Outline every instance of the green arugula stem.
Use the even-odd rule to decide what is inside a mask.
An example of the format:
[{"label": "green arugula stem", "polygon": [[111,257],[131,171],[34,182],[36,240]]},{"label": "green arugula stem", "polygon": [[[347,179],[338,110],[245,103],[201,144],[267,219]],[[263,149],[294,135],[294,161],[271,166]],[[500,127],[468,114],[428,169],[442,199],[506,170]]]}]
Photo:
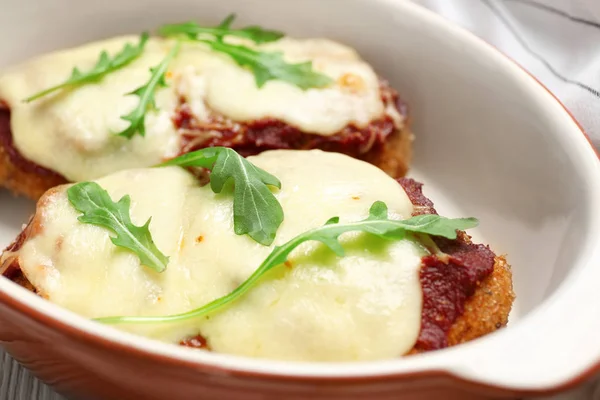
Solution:
[{"label": "green arugula stem", "polygon": [[54,86],[42,91],[23,100],[24,102],[28,103],[38,99],[56,91],[57,91],[66,87],[74,85],[74,83],[64,82],[64,83]]},{"label": "green arugula stem", "polygon": [[44,90],[33,95],[23,100],[25,102],[31,102],[49,94],[64,88],[98,81],[107,74],[115,71],[125,66],[141,55],[149,38],[148,33],[143,33],[137,46],[133,46],[128,42],[122,50],[111,59],[106,51],[102,51],[96,64],[91,70],[82,73],[78,68],[73,68],[72,74],[67,81]]},{"label": "green arugula stem", "polygon": [[109,324],[128,323],[162,323],[182,321],[205,316],[221,309],[237,300],[250,290],[268,271],[284,263],[292,251],[305,242],[312,241],[319,241],[328,247],[339,256],[344,256],[344,250],[339,241],[339,236],[344,233],[355,231],[367,232],[387,240],[400,240],[405,238],[407,232],[422,233],[445,237],[449,239],[457,239],[457,230],[471,228],[477,226],[478,222],[473,218],[449,219],[435,215],[419,216],[413,217],[406,220],[391,220],[387,218],[387,208],[383,202],[375,202],[371,207],[369,217],[365,220],[343,224],[339,224],[339,218],[335,217],[331,219],[323,226],[305,232],[293,238],[281,246],[276,246],[273,250],[249,278],[227,295],[220,297],[201,307],[188,312],[167,316],[127,317],[111,317],[97,318],[96,321]]}]

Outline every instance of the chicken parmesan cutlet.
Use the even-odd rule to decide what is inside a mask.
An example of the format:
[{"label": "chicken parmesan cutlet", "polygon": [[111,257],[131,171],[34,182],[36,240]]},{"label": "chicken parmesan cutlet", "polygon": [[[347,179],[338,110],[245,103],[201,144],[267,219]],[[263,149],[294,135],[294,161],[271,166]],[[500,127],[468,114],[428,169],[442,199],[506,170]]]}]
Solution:
[{"label": "chicken parmesan cutlet", "polygon": [[258,27],[232,28],[230,17],[218,27],[203,27],[193,23],[162,26],[157,36],[142,35],[118,37],[48,54],[6,70],[0,77],[0,184],[17,193],[36,199],[49,188],[63,183],[94,179],[125,169],[148,167],[197,149],[219,146],[229,147],[246,156],[273,149],[320,150],[342,153],[377,165],[393,177],[403,177],[410,165],[412,134],[409,129],[407,108],[394,89],[350,47],[327,39],[298,39]]},{"label": "chicken parmesan cutlet", "polygon": [[[480,337],[505,326],[514,299],[510,268],[504,257],[494,253],[487,245],[474,243],[465,231],[478,225],[476,218],[449,218],[438,215],[431,201],[423,194],[421,184],[409,178],[394,179],[372,164],[334,152],[276,150],[245,158],[227,147],[194,151],[157,167],[119,171],[97,180],[59,186],[43,195],[29,224],[0,258],[0,274],[52,302],[93,320],[157,340],[203,350],[261,358],[298,361],[353,361],[387,359],[440,349]],[[210,174],[199,179],[195,168],[206,170]]]}]

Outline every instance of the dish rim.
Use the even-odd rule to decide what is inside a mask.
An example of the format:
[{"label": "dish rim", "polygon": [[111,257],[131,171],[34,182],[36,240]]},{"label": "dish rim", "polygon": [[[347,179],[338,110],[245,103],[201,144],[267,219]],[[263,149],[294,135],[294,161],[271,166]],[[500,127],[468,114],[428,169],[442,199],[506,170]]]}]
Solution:
[{"label": "dish rim", "polygon": [[[403,362],[401,366],[391,365],[391,372],[374,368],[388,364],[399,364],[396,360],[351,364],[365,370],[361,374],[333,373],[326,374],[319,372],[320,367],[313,373],[289,373],[289,364],[276,361],[251,359],[244,357],[213,353],[207,354],[193,353],[189,350],[144,338],[95,323],[42,299],[4,279],[0,279],[0,303],[30,319],[40,322],[54,330],[64,333],[70,339],[88,346],[126,353],[130,356],[158,363],[200,370],[210,373],[224,373],[236,376],[278,381],[291,380],[297,383],[312,381],[325,381],[329,383],[372,383],[380,381],[445,377],[465,387],[503,395],[546,395],[559,392],[573,387],[600,371],[600,359],[594,364],[587,366],[582,372],[551,387],[531,389],[505,387],[466,378],[452,371],[450,367],[440,368],[439,351],[415,356],[409,363]],[[512,73],[526,77],[543,89],[548,103],[554,102],[564,110],[566,116],[583,135],[599,161],[600,155],[593,145],[587,133],[563,104],[547,87],[513,59],[467,30],[414,3],[395,0],[369,0],[378,2],[390,8],[405,8],[436,25],[436,29],[442,29],[453,35],[455,39],[475,48],[485,58],[502,65],[508,76]],[[445,357],[472,345],[468,343],[455,348],[442,350]],[[332,370],[341,365],[348,366],[348,363],[329,363],[326,368]],[[311,363],[292,363],[296,365],[311,365],[311,369],[316,367]],[[268,364],[269,368],[261,368],[260,364]],[[572,140],[580,140],[573,136]]]}]

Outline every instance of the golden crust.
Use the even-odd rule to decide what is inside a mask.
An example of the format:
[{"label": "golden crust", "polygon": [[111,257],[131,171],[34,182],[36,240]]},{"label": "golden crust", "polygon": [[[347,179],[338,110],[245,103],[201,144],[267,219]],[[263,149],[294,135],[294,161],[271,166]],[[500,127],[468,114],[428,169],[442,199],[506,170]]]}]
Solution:
[{"label": "golden crust", "polygon": [[504,256],[496,256],[493,273],[480,283],[473,296],[469,298],[465,304],[463,315],[454,323],[448,334],[448,344],[452,346],[472,340],[504,327],[508,322],[508,318],[515,296],[513,290],[511,269]]},{"label": "golden crust", "polygon": [[378,151],[369,153],[364,159],[366,161],[377,166],[394,178],[400,178],[405,176],[409,169],[412,159],[412,144],[415,137],[410,130],[408,122],[405,120],[405,127],[400,130],[395,130],[386,140]]},{"label": "golden crust", "polygon": [[[455,321],[447,335],[448,345],[453,346],[470,341],[493,332],[506,326],[515,296],[513,289],[511,268],[507,263],[504,256],[496,256],[493,272],[480,283],[472,296],[466,301],[463,314]],[[425,351],[415,347],[407,355],[419,354]]]},{"label": "golden crust", "polygon": [[35,200],[39,199],[47,190],[58,185],[66,183],[63,177],[56,175],[45,176],[32,171],[27,171],[12,162],[7,150],[4,145],[0,144],[0,185],[8,189],[15,195],[23,195]]}]

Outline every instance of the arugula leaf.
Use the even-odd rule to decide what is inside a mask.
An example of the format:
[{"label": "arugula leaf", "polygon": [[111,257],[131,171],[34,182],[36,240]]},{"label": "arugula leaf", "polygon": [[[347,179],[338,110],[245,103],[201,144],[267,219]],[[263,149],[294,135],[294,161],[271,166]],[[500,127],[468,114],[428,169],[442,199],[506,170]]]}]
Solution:
[{"label": "arugula leaf", "polygon": [[[240,29],[230,29],[236,15],[230,14],[218,27],[203,27],[194,22],[188,22],[180,24],[164,25],[159,30],[160,34],[166,36],[182,35],[191,40],[207,44],[215,51],[227,54],[233,58],[236,63],[243,67],[247,67],[253,72],[257,86],[261,88],[268,80],[281,80],[295,85],[305,90],[311,88],[319,88],[327,86],[333,82],[331,78],[313,70],[312,62],[307,62],[294,64],[285,62],[282,52],[263,52],[240,45],[229,44],[223,41],[224,36],[235,36],[249,39],[259,44],[278,40],[285,35],[279,31],[266,30],[258,26],[250,26]],[[209,39],[202,35],[211,34],[215,39]]]},{"label": "arugula leaf", "polygon": [[277,231],[283,220],[283,210],[279,202],[271,192],[268,186],[281,187],[280,181],[272,175],[254,165],[230,148],[216,147],[203,149],[186,154],[161,164],[160,166],[202,167],[211,170],[210,181],[211,189],[216,193],[220,193],[227,182],[232,179],[234,183],[233,214],[234,218],[234,232],[239,235],[247,234],[260,244],[269,245],[274,241]]},{"label": "arugula leaf", "polygon": [[170,258],[160,252],[153,241],[149,228],[151,218],[141,227],[134,225],[130,218],[130,199],[129,195],[122,197],[116,204],[112,201],[106,190],[96,183],[92,182],[83,182],[72,186],[66,191],[70,203],[76,210],[82,213],[78,218],[80,222],[106,228],[117,235],[110,238],[114,245],[128,249],[138,256],[142,264],[153,269],[158,272],[164,272]]},{"label": "arugula leaf", "polygon": [[311,61],[293,64],[288,63],[284,60],[282,52],[263,52],[251,49],[244,46],[229,44],[222,41],[213,41],[205,39],[195,39],[195,40],[209,45],[213,50],[227,54],[232,57],[238,65],[249,68],[253,72],[257,86],[260,88],[269,80],[281,80],[295,85],[304,90],[311,88],[319,88],[327,86],[333,82],[331,78],[313,70]]},{"label": "arugula leaf", "polygon": [[130,126],[116,135],[131,139],[138,132],[142,137],[145,136],[145,119],[146,113],[149,109],[156,110],[154,98],[155,91],[159,87],[166,87],[165,74],[170,63],[180,49],[180,42],[177,42],[166,57],[162,61],[159,65],[150,68],[151,76],[149,80],[146,84],[127,94],[138,96],[140,100],[138,106],[127,115],[120,118],[130,122]]},{"label": "arugula leaf", "polygon": [[472,228],[478,225],[477,219],[473,218],[450,219],[435,215],[428,215],[428,219],[421,216],[413,217],[406,220],[389,220],[386,203],[378,201],[371,206],[368,218],[362,221],[340,224],[338,216],[329,219],[325,225],[305,232],[293,238],[281,246],[276,246],[268,256],[248,279],[230,293],[222,297],[218,298],[199,308],[185,313],[167,316],[143,317],[114,317],[100,318],[95,320],[106,323],[161,323],[179,321],[201,317],[216,311],[237,300],[247,292],[269,271],[285,262],[292,251],[305,242],[312,241],[319,241],[328,247],[338,256],[344,256],[344,250],[338,239],[342,234],[353,231],[367,232],[388,240],[402,240],[408,232],[419,233],[445,237],[449,239],[456,239],[458,230]]},{"label": "arugula leaf", "polygon": [[167,24],[159,28],[159,34],[165,36],[184,35],[194,40],[200,34],[209,34],[214,36],[218,39],[222,39],[225,36],[234,36],[248,39],[258,44],[276,41],[283,37],[284,33],[278,31],[265,29],[259,26],[250,26],[239,29],[231,29],[231,26],[236,16],[235,14],[230,14],[216,27],[203,27],[192,21],[179,24]]},{"label": "arugula leaf", "polygon": [[[236,17],[237,17],[235,13],[230,13],[218,26],[218,28],[225,29],[230,29],[231,26]],[[283,33],[280,34],[283,35]]]},{"label": "arugula leaf", "polygon": [[93,68],[86,72],[82,72],[76,67],[73,68],[71,75],[66,81],[62,83],[44,90],[29,97],[23,100],[26,102],[30,102],[53,92],[69,86],[82,85],[80,84],[96,82],[105,75],[118,69],[128,64],[142,54],[149,36],[148,33],[142,33],[139,43],[135,46],[129,43],[126,44],[122,50],[111,59],[106,51],[102,51],[97,62]]}]

